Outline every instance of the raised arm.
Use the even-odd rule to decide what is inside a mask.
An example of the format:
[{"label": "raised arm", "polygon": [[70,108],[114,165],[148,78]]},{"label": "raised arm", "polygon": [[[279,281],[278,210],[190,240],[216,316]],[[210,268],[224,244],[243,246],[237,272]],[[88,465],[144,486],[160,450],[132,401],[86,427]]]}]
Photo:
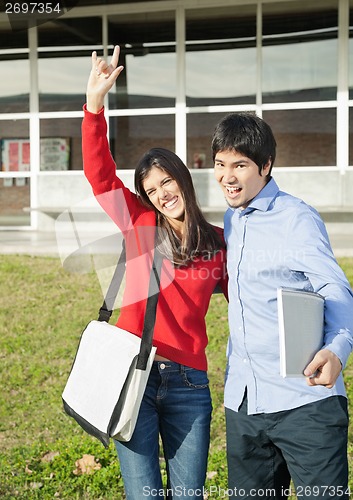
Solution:
[{"label": "raised arm", "polygon": [[113,85],[123,69],[118,63],[120,49],[116,45],[110,64],[97,56],[96,52],[92,52],[92,65],[87,86],[87,102],[84,108],[84,118],[82,124],[82,143],[83,165],[85,175],[92,187],[93,192],[97,200],[104,210],[123,231],[129,229],[141,212],[142,206],[135,194],[125,187],[123,183],[116,174],[116,165],[110,151],[107,135],[107,125],[104,113],[104,98]]},{"label": "raised arm", "polygon": [[104,104],[104,99],[106,95],[113,86],[120,73],[124,70],[123,66],[118,66],[120,51],[120,46],[115,46],[112,58],[109,65],[104,59],[98,57],[96,51],[92,52],[92,65],[87,87],[86,96],[87,94],[87,110],[92,113],[98,113],[102,108]]}]

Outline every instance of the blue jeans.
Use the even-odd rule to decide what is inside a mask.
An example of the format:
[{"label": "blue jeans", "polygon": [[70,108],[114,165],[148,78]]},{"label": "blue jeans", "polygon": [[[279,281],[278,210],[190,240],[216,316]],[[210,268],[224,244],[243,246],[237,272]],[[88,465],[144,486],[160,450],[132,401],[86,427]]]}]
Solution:
[{"label": "blue jeans", "polygon": [[[207,373],[172,362],[154,361],[141,406],[135,430],[129,442],[115,442],[120,464],[127,500],[142,500],[150,498],[183,499],[203,499],[203,488],[206,476],[212,406]],[[167,484],[163,490],[159,458],[159,435],[161,438],[167,473]]]}]

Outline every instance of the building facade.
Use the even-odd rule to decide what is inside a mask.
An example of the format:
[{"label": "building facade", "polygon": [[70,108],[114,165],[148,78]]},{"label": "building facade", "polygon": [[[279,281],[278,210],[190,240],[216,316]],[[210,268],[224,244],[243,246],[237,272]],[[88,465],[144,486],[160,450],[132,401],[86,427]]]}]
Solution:
[{"label": "building facade", "polygon": [[210,144],[214,126],[227,112],[243,110],[255,112],[271,125],[277,140],[278,152],[273,173],[281,188],[301,197],[323,211],[353,212],[353,43],[352,32],[353,0],[218,0],[216,7],[214,0],[164,0],[147,2],[79,0],[73,8],[54,17],[25,26],[13,15],[0,13],[0,129],[1,151],[0,192],[0,229],[52,229],[55,218],[66,208],[83,204],[92,195],[82,171],[81,132],[82,109],[92,50],[109,58],[116,43],[121,46],[121,62],[125,68],[105,102],[112,153],[127,184],[132,187],[134,164],[149,147],[160,146],[174,150],[191,169],[201,206],[208,211],[225,209],[222,195],[213,178]]}]

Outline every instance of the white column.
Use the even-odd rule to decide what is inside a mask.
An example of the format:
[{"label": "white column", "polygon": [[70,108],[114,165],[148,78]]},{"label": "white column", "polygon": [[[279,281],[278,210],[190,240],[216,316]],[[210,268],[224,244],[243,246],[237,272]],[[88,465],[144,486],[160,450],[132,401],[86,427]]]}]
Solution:
[{"label": "white column", "polygon": [[336,145],[337,149],[336,156],[337,165],[342,175],[345,174],[349,161],[349,93],[348,86],[349,42],[349,0],[339,0],[338,25],[338,66],[337,70],[338,78],[337,101],[337,115],[336,136],[337,134]]},{"label": "white column", "polygon": [[176,62],[177,66],[176,77],[177,80],[176,85],[176,102],[175,125],[175,152],[186,164],[187,158],[187,135],[186,112],[186,101],[185,95],[186,91],[185,78],[185,10],[183,6],[179,6],[176,10]]},{"label": "white column", "polygon": [[256,112],[258,116],[262,117],[262,4],[259,0],[257,5],[256,20],[256,80]]},{"label": "white column", "polygon": [[[39,197],[38,187],[40,168],[40,136],[39,113],[39,101],[38,78],[38,55],[37,48],[38,44],[37,35],[37,27],[35,26],[28,30],[29,58],[30,70],[30,122],[29,122],[30,148],[30,205],[32,209],[38,207]],[[31,227],[34,229],[38,229],[38,212],[34,210],[35,211],[31,211]]]}]

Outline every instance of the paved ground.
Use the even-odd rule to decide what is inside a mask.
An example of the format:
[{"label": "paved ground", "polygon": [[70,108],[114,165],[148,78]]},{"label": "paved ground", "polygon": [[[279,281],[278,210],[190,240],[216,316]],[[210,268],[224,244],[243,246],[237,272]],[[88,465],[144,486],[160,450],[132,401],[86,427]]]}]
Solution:
[{"label": "paved ground", "polygon": [[24,231],[9,231],[5,230],[0,232],[0,254],[23,254],[49,256],[58,256],[59,254],[56,238],[54,233],[48,232],[41,232],[28,230]]},{"label": "paved ground", "polygon": [[[9,231],[5,230],[0,232],[0,254],[21,254],[49,256],[58,256],[63,252],[59,250],[57,240],[54,232],[38,232],[29,230],[23,231]],[[327,224],[328,231],[333,249],[336,257],[353,257],[353,231],[350,225],[333,224]]]}]

